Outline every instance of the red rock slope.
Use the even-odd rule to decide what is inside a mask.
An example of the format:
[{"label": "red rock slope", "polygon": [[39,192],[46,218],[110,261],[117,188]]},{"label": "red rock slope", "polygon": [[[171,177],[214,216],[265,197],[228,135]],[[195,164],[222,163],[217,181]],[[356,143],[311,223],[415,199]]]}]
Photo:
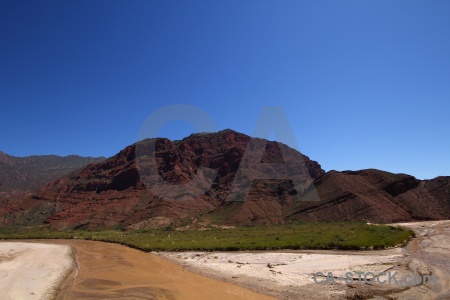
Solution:
[{"label": "red rock slope", "polygon": [[[49,224],[55,228],[95,228],[99,227],[148,228],[204,223],[232,225],[283,223],[292,220],[322,221],[339,220],[362,220],[374,222],[387,222],[450,218],[450,177],[441,177],[423,182],[408,175],[391,173],[375,170],[350,171],[340,172],[332,171],[325,174],[318,163],[283,144],[257,139],[267,145],[260,161],[265,164],[247,166],[249,136],[229,130],[216,133],[192,135],[180,141],[171,141],[163,138],[146,140],[127,147],[116,155],[100,163],[90,165],[79,171],[53,182],[41,190],[29,196],[4,200],[0,206],[0,224]],[[243,193],[229,201],[230,191],[241,191],[246,185],[234,179],[247,175],[264,178],[264,174],[273,174],[279,162],[285,162],[299,184],[293,185],[292,181],[283,179],[264,179],[254,180],[248,193]],[[159,189],[150,178],[161,176],[167,182],[179,185],[189,183],[194,177],[199,186],[209,185],[201,167],[206,167],[217,173],[209,189],[197,195],[198,191],[193,185],[180,190],[172,186],[164,186]],[[155,164],[156,175],[146,172],[151,163]],[[243,167],[247,171],[239,174]],[[149,151],[153,146],[155,153]],[[154,162],[149,157],[156,157]]]},{"label": "red rock slope", "polygon": [[[205,134],[194,134],[180,141],[172,141],[163,138],[146,140],[137,144],[129,146],[116,155],[100,163],[90,165],[80,171],[53,182],[40,191],[28,197],[6,199],[0,207],[0,224],[48,223],[57,228],[87,228],[113,226],[139,228],[172,224],[176,225],[193,219],[203,219],[207,222],[239,224],[258,223],[279,223],[284,221],[284,212],[292,203],[296,195],[291,182],[284,180],[256,180],[247,197],[241,195],[240,201],[228,201],[227,197],[250,140],[249,136],[230,130],[225,130],[217,133]],[[286,166],[305,166],[301,168],[293,170],[298,176],[300,192],[309,186],[308,178],[313,180],[324,173],[319,164],[284,144],[257,139],[266,146],[261,159],[261,168],[269,173],[273,171],[271,166],[286,161]],[[218,173],[210,189],[195,197],[197,191],[191,187],[186,189],[185,194],[191,196],[189,200],[178,201],[183,195],[171,195],[172,187],[165,188],[168,198],[154,194],[154,187],[142,178],[150,158],[145,155],[152,146],[156,148],[156,158],[158,172],[166,182],[177,184],[189,183],[197,174],[201,165]],[[258,176],[260,170],[248,169]],[[200,184],[206,184],[205,178],[200,178]]]},{"label": "red rock slope", "polygon": [[[402,221],[450,219],[450,177],[440,177],[430,180],[419,180],[410,175],[402,174],[395,174],[373,169],[367,170],[337,172],[331,171],[315,181],[315,185],[321,200],[319,203],[310,203],[304,202],[297,206],[287,219],[298,219],[314,221],[347,220],[364,220],[383,223]],[[304,197],[308,197],[307,192]]]}]

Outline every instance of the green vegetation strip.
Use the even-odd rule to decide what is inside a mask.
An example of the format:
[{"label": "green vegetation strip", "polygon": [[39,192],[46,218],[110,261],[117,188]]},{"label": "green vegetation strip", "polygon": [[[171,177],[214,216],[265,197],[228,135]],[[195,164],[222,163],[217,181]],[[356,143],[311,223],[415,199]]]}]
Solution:
[{"label": "green vegetation strip", "polygon": [[414,232],[397,227],[381,225],[370,225],[360,222],[343,222],[339,223],[310,223],[262,226],[240,227],[231,229],[211,228],[204,230],[190,230],[178,231],[170,227],[165,229],[129,231],[111,230],[77,230],[55,231],[45,226],[27,227],[16,227],[0,228],[0,239],[80,239],[118,243],[145,251],[227,251],[250,250],[297,249],[339,249],[348,250],[381,249],[397,246],[406,242],[410,237],[414,236]]}]

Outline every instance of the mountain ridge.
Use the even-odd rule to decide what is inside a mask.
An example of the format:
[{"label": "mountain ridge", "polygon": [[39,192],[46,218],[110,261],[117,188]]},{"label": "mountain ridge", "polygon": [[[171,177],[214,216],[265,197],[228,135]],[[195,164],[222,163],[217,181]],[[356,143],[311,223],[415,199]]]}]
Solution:
[{"label": "mountain ridge", "polygon": [[[253,139],[266,144],[260,163],[245,170],[253,179],[248,193],[238,201],[229,201],[236,177],[243,168],[242,164],[252,145],[250,137],[232,130],[224,130],[216,133],[193,134],[181,140],[174,141],[164,138],[147,139],[126,147],[115,155],[101,162],[92,164],[49,183],[39,191],[23,197],[8,198],[0,204],[0,224],[6,225],[21,224],[48,224],[54,228],[86,228],[117,227],[125,229],[139,229],[172,226],[211,224],[230,225],[277,224],[294,221],[326,221],[361,220],[373,222],[450,219],[450,177],[443,176],[430,180],[420,180],[406,174],[395,174],[374,169],[325,173],[318,162],[281,143],[259,139]],[[306,170],[298,170],[300,185],[294,186],[293,181],[288,179],[258,179],[262,172],[275,172],[276,165],[284,162],[287,167],[304,165]],[[188,184],[194,179],[201,185],[209,182],[202,172],[202,166],[215,171],[217,175],[209,189],[200,194]],[[161,195],[146,178],[161,177],[164,181]],[[142,170],[153,164],[148,153],[153,155],[157,173],[148,175]],[[182,195],[168,184],[187,185]],[[185,196],[191,200],[175,200]]]}]

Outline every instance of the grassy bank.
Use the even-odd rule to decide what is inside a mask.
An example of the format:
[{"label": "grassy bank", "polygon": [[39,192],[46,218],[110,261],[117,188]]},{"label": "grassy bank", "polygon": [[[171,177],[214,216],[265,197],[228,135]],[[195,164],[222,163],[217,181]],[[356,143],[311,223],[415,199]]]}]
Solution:
[{"label": "grassy bank", "polygon": [[62,231],[53,231],[44,226],[23,228],[17,227],[0,228],[0,239],[70,239],[74,238],[117,243],[146,251],[178,251],[189,250],[212,251],[261,250],[274,249],[381,249],[395,246],[402,243],[415,234],[411,231],[389,226],[379,226],[369,225],[365,223],[344,222],[340,223],[312,223],[262,226],[242,227],[231,229],[212,228],[205,230],[195,230],[177,231],[170,227],[165,229],[132,231],[104,230],[86,231],[82,230]]}]

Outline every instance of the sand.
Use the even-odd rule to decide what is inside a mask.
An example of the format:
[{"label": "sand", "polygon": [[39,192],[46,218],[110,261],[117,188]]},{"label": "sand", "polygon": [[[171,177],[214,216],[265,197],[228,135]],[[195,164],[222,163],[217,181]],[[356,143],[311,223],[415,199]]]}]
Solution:
[{"label": "sand", "polygon": [[[216,252],[212,253],[204,252],[186,252],[182,253],[170,252],[162,252],[158,254],[183,265],[193,271],[198,273],[231,282],[284,299],[290,299],[300,297],[304,299],[318,299],[334,295],[342,295],[346,292],[330,285],[323,286],[315,284],[313,274],[317,272],[327,273],[332,272],[334,276],[345,276],[346,271],[354,272],[361,271],[378,273],[392,268],[401,256],[401,249],[394,249],[385,251],[379,251],[375,254],[370,252],[352,252],[334,251],[288,251],[266,252]],[[319,276],[317,280],[324,280]]]},{"label": "sand", "polygon": [[24,299],[55,299],[59,291],[59,287],[74,269],[72,248],[68,246],[32,243],[12,242],[0,242],[0,299],[4,300],[11,299],[17,300]]},{"label": "sand", "polygon": [[419,274],[433,274],[437,280],[437,284],[418,285],[395,294],[398,299],[450,299],[450,220],[443,221],[428,221],[392,224],[414,230],[416,234],[416,238],[411,241],[403,250],[405,258],[401,261],[406,269],[411,272]]},{"label": "sand", "polygon": [[356,254],[352,255],[340,254],[315,254],[304,252],[297,252],[293,253],[285,252],[252,252],[244,253],[222,252],[209,253],[201,252],[190,252],[178,253],[171,252],[160,254],[165,257],[182,263],[199,268],[214,270],[218,271],[231,277],[245,276],[260,279],[269,279],[278,285],[283,286],[295,285],[300,286],[314,283],[312,274],[316,272],[321,272],[325,274],[331,272],[336,276],[344,276],[346,271],[358,271],[362,270],[374,272],[381,272],[393,267],[400,255],[366,255]]},{"label": "sand", "polygon": [[189,272],[179,266],[160,257],[121,245],[101,242],[74,240],[54,240],[50,243],[60,243],[74,247],[76,251],[76,257],[80,267],[77,275],[72,282],[66,293],[67,299],[197,299],[215,299],[219,300],[234,299],[275,299],[270,297],[250,291],[237,285],[215,280]]},{"label": "sand", "polygon": [[174,300],[179,299],[215,299],[219,300],[246,299],[274,299],[274,298],[253,292],[237,285],[223,282],[188,272],[179,266],[160,257],[117,244],[78,240],[36,240],[20,242],[0,242],[0,299],[4,300],[37,299],[166,299]]},{"label": "sand", "polygon": [[[435,221],[392,224],[412,229],[416,232],[417,238],[411,240],[406,247],[378,251],[282,251],[260,252],[217,252],[213,253],[203,252],[162,252],[157,254],[181,265],[193,272],[221,280],[234,283],[252,290],[274,296],[279,299],[444,299],[450,299],[450,221]],[[318,272],[326,273],[331,271],[335,277],[344,276],[347,271],[353,272],[357,271],[378,273],[384,271],[397,272],[400,279],[407,275],[436,275],[438,283],[429,283],[408,287],[389,284],[384,285],[352,284],[341,282],[319,285],[314,282],[313,273]]]}]

